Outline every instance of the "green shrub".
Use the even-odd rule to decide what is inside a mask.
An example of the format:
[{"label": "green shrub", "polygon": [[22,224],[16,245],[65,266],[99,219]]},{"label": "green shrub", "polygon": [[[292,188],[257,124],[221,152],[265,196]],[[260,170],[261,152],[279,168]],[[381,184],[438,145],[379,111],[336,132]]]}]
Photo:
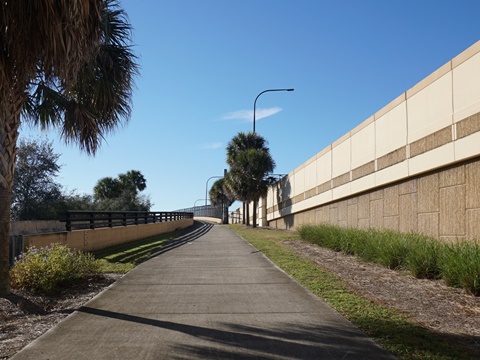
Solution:
[{"label": "green shrub", "polygon": [[408,269],[414,276],[418,278],[437,279],[441,277],[440,263],[440,257],[443,251],[443,245],[438,241],[420,234],[410,233],[408,234],[409,244],[409,252],[406,260]]},{"label": "green shrub", "polygon": [[379,249],[382,245],[376,231],[373,228],[368,230],[357,230],[362,233],[363,233],[365,238],[363,242],[356,245],[355,254],[365,261],[369,262],[373,262],[380,263],[380,258]]},{"label": "green shrub", "polygon": [[480,296],[480,242],[464,242],[446,245],[432,238],[419,234],[412,233],[404,234],[390,230],[386,230],[345,228],[327,224],[319,225],[303,225],[297,230],[303,240],[334,250],[357,255],[365,261],[379,263],[392,269],[407,269],[418,278],[443,279],[451,286],[463,288],[474,295]]},{"label": "green shrub", "polygon": [[444,251],[441,257],[441,266],[440,264],[442,278],[451,286],[463,288],[475,295],[480,295],[480,242],[461,242],[444,246]]},{"label": "green shrub", "polygon": [[303,239],[320,246],[326,247],[335,251],[340,251],[349,254],[355,254],[357,249],[359,248],[359,244],[363,244],[366,235],[357,229],[349,228],[344,228],[333,226],[326,224],[319,225],[304,225],[299,228],[298,231],[300,235]]},{"label": "green shrub", "polygon": [[405,267],[406,259],[409,252],[409,248],[407,238],[403,235],[397,232],[390,230],[381,230],[372,232],[373,236],[373,243],[371,251],[375,252],[375,261],[391,269],[400,269]]},{"label": "green shrub", "polygon": [[12,288],[26,289],[33,292],[50,294],[55,292],[59,289],[87,276],[98,273],[98,266],[93,255],[70,249],[65,246],[58,244],[52,244],[51,246],[43,248],[30,247],[15,264],[10,272],[11,284]]}]

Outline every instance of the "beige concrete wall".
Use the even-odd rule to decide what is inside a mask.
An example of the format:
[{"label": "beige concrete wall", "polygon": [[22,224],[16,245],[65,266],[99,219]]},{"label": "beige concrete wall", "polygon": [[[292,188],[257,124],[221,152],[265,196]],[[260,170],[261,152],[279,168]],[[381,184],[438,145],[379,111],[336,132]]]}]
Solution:
[{"label": "beige concrete wall", "polygon": [[344,199],[270,221],[269,225],[276,228],[291,229],[303,224],[326,223],[348,227],[371,228],[386,228],[404,232],[419,232],[446,241],[470,239],[480,239],[480,158],[478,158],[408,179]]},{"label": "beige concrete wall", "polygon": [[34,221],[14,221],[10,223],[10,235],[17,235],[32,234],[50,232],[56,232],[61,231],[65,229],[65,223],[55,220],[38,220]]},{"label": "beige concrete wall", "polygon": [[176,221],[127,226],[125,227],[102,228],[93,230],[74,230],[76,231],[29,235],[24,236],[24,242],[25,246],[45,247],[53,243],[58,243],[73,248],[84,251],[93,251],[105,248],[111,246],[125,243],[176,230],[186,228],[193,225],[194,219],[185,219]]},{"label": "beige concrete wall", "polygon": [[307,222],[328,222],[349,226],[391,228],[403,231],[419,231],[441,238],[470,238],[479,236],[478,224],[480,219],[478,184],[480,178],[469,174],[473,173],[479,175],[477,162],[480,157],[480,45],[479,41],[382,108],[366,120],[293,171],[285,178],[270,189],[266,201],[268,224],[286,229]]}]

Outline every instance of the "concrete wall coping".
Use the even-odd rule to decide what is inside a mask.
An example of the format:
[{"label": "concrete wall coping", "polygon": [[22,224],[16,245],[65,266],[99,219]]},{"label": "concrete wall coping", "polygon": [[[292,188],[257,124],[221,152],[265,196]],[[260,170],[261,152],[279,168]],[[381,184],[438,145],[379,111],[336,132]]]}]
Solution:
[{"label": "concrete wall coping", "polygon": [[399,105],[403,103],[406,99],[406,93],[404,92],[381,109],[374,114],[374,119],[376,120],[383,116]]},{"label": "concrete wall coping", "polygon": [[480,41],[478,41],[464,51],[451,60],[452,64],[452,69],[455,68],[475,55],[480,52]]}]

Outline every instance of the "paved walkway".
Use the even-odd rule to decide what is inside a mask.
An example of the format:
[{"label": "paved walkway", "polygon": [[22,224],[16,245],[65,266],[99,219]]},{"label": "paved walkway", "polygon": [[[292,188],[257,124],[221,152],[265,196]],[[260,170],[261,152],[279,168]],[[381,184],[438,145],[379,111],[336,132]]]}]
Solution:
[{"label": "paved walkway", "polygon": [[143,263],[17,354],[12,359],[57,360],[74,359],[287,359],[394,359],[345,319],[279,269],[253,247],[225,226],[197,223],[187,234],[179,238],[176,244],[150,260]]}]

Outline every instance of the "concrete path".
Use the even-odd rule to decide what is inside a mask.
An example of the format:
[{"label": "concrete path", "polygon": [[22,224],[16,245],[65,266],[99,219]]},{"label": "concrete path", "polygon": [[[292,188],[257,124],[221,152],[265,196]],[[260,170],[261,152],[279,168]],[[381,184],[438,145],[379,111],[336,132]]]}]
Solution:
[{"label": "concrete path", "polygon": [[40,360],[107,359],[346,359],[394,359],[391,355],[379,347],[345,319],[275,266],[261,253],[225,226],[198,223],[173,245],[155,257],[139,266],[14,356],[13,360],[30,359]]}]

